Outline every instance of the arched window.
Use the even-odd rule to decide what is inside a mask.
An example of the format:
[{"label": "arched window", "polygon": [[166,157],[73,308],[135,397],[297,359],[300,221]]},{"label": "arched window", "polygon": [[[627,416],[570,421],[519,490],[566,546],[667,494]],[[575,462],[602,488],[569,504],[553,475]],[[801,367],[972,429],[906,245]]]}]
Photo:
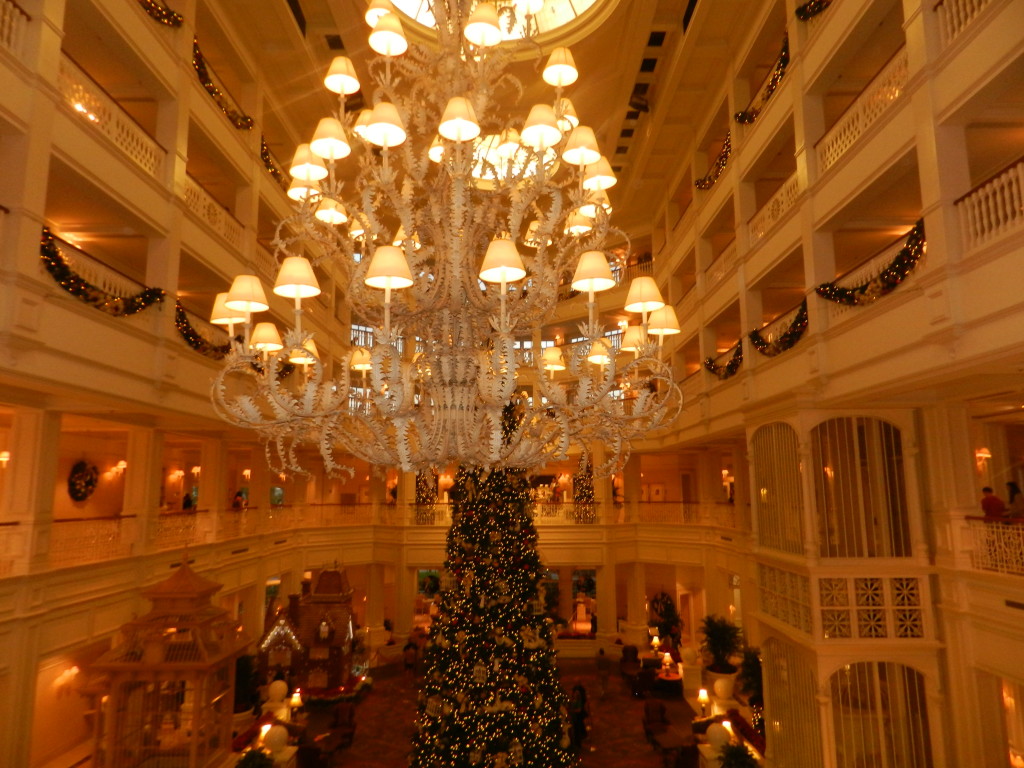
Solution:
[{"label": "arched window", "polygon": [[923,676],[914,669],[893,662],[862,662],[849,665],[835,672],[829,680],[837,768],[930,768],[932,764],[924,682]]},{"label": "arched window", "polygon": [[811,470],[813,474],[821,557],[903,557],[911,555],[904,478],[901,432],[891,424],[869,417],[829,419],[815,427],[811,434],[812,447]]},{"label": "arched window", "polygon": [[786,423],[773,423],[758,428],[750,440],[754,478],[753,498],[758,522],[758,537],[760,545],[795,554],[803,554],[803,498],[800,474],[797,432]]},{"label": "arched window", "polygon": [[768,758],[775,768],[819,768],[823,764],[821,744],[820,721],[816,683],[813,669],[805,651],[794,644],[774,638],[768,638],[763,645],[763,664],[766,699],[764,709]]}]

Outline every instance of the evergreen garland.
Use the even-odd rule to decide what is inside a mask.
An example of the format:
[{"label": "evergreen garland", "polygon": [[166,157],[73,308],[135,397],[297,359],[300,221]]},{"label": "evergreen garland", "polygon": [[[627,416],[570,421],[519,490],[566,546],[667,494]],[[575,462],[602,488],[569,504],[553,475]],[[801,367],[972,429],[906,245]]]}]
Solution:
[{"label": "evergreen garland", "polygon": [[453,523],[448,535],[439,614],[431,629],[426,655],[427,671],[418,701],[417,732],[414,737],[410,768],[512,768],[567,768],[577,762],[570,748],[568,700],[559,683],[551,622],[534,612],[542,569],[536,548],[537,532],[528,513],[530,498],[529,485],[522,471],[459,468],[450,495],[453,501]]},{"label": "evergreen garland", "polygon": [[760,353],[769,357],[774,357],[791,348],[798,342],[805,332],[808,326],[807,302],[805,298],[801,303],[789,327],[777,338],[770,342],[763,338],[759,330],[752,331],[747,335],[755,349]]},{"label": "evergreen garland", "polygon": [[165,25],[173,28],[177,28],[181,26],[183,22],[183,16],[155,0],[138,0],[139,4],[148,15],[155,20]]},{"label": "evergreen garland", "polygon": [[164,300],[165,292],[158,288],[145,288],[135,295],[123,297],[111,294],[89,283],[74,272],[68,264],[49,228],[43,228],[40,249],[40,256],[47,271],[56,282],[68,293],[100,310],[117,317],[132,315],[144,310]]},{"label": "evergreen garland", "polygon": [[795,10],[795,14],[797,19],[805,22],[827,9],[831,4],[832,0],[811,0],[799,6]]},{"label": "evergreen garland", "polygon": [[224,114],[237,129],[249,130],[253,128],[254,122],[253,118],[232,108],[224,94],[210,77],[207,64],[199,46],[197,38],[193,39],[193,54],[192,63],[200,83],[213,99]]},{"label": "evergreen garland", "polygon": [[904,245],[892,261],[875,277],[867,282],[855,287],[845,287],[837,285],[836,281],[823,283],[817,286],[815,291],[820,297],[833,302],[849,306],[861,306],[871,303],[896,289],[916,267],[924,253],[926,244],[923,219],[920,219],[907,234]]},{"label": "evergreen garland", "polygon": [[265,137],[261,133],[260,144],[260,156],[265,168],[275,180],[280,185],[284,188],[288,187],[289,183],[283,172],[277,165],[266,141]]},{"label": "evergreen garland", "polygon": [[734,353],[728,362],[724,365],[718,365],[712,357],[706,358],[704,362],[705,368],[719,379],[724,380],[728,379],[737,373],[742,363],[743,358],[742,345],[737,341]]},{"label": "evergreen garland", "polygon": [[734,118],[739,124],[750,124],[754,123],[764,106],[777,89],[784,75],[789,62],[789,55],[788,34],[784,38],[782,48],[764,92],[763,99],[760,106],[756,107],[752,105],[745,110],[735,113]]},{"label": "evergreen garland", "polygon": [[222,345],[213,344],[204,337],[191,325],[186,311],[180,302],[176,300],[175,305],[175,327],[188,346],[199,353],[216,360],[222,360],[230,350],[230,343]]},{"label": "evergreen garland", "polygon": [[727,131],[722,147],[712,167],[708,173],[694,182],[697,189],[704,190],[708,190],[712,188],[726,167],[731,151],[731,132]]}]

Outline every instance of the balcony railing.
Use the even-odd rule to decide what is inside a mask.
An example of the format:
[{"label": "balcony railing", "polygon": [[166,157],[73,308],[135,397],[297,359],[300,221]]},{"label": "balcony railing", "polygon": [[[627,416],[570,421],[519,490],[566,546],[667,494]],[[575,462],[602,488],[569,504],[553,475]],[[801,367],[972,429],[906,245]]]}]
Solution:
[{"label": "balcony railing", "polygon": [[137,294],[147,287],[143,284],[125,275],[70,243],[57,237],[53,238],[59,245],[64,258],[69,266],[79,277],[100,290],[115,296],[128,296]]},{"label": "balcony railing", "polygon": [[708,266],[705,272],[706,280],[706,290],[710,291],[720,283],[729,273],[733,271],[736,265],[737,255],[737,250],[735,240]]},{"label": "balcony railing", "polygon": [[66,55],[62,55],[59,62],[58,81],[58,90],[70,108],[86,122],[112,142],[122,153],[151,177],[159,178],[166,153],[111,97],[76,64]]},{"label": "balcony railing", "polygon": [[198,218],[209,226],[231,246],[237,250],[241,247],[243,229],[241,224],[191,176],[187,175],[185,183],[184,196],[186,205]]},{"label": "balcony railing", "polygon": [[12,0],[0,0],[0,47],[6,49],[16,57],[20,57],[25,33],[30,17],[27,12]]},{"label": "balcony railing", "polygon": [[792,176],[786,181],[748,223],[750,241],[752,245],[764,237],[787,212],[793,207],[801,192],[799,176],[795,171]]},{"label": "balcony railing", "polygon": [[203,523],[212,522],[211,514],[205,510],[184,510],[180,511],[161,513],[154,518],[151,529],[154,547],[159,550],[180,549],[203,542],[206,538]]},{"label": "balcony railing", "polygon": [[824,173],[836,163],[899,97],[906,86],[909,72],[907,51],[905,47],[898,51],[834,125],[816,145],[820,173]]},{"label": "balcony railing", "polygon": [[676,304],[677,318],[681,321],[693,313],[696,309],[699,303],[696,288],[692,285],[690,289]]},{"label": "balcony railing", "polygon": [[1019,231],[1024,227],[1024,160],[1020,160],[989,179],[958,200],[956,204],[959,211],[965,246],[965,250],[970,250],[1007,233]]},{"label": "balcony railing", "polygon": [[973,21],[990,2],[990,0],[940,0],[934,8],[938,16],[941,42],[944,46],[950,43]]},{"label": "balcony railing", "polygon": [[257,274],[271,282],[276,280],[278,269],[278,264],[271,250],[260,243],[254,251],[254,262]]},{"label": "balcony railing", "polygon": [[54,520],[51,528],[48,558],[50,565],[56,567],[104,561],[130,556],[136,536],[136,519],[132,516]]},{"label": "balcony railing", "polygon": [[972,546],[971,559],[972,565],[975,569],[1008,574],[1024,575],[1024,518],[1004,518],[978,517],[967,517]]},{"label": "balcony railing", "polygon": [[[855,286],[868,282],[877,276],[895,257],[906,246],[906,237],[903,236],[836,280],[835,282],[842,286]],[[830,324],[855,314],[856,305],[850,305],[828,301],[828,315]]]}]

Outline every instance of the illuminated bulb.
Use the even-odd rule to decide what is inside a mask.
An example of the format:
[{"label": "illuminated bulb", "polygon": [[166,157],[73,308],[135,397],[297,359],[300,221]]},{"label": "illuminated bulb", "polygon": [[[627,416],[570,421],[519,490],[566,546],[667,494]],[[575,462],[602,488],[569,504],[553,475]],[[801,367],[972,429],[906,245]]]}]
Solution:
[{"label": "illuminated bulb", "polygon": [[343,224],[348,221],[348,216],[343,206],[338,202],[330,198],[324,198],[320,203],[315,213],[316,218],[326,223],[333,225]]},{"label": "illuminated bulb", "polygon": [[428,150],[428,157],[432,162],[437,163],[442,162],[444,155],[444,147],[439,136],[435,136]]}]

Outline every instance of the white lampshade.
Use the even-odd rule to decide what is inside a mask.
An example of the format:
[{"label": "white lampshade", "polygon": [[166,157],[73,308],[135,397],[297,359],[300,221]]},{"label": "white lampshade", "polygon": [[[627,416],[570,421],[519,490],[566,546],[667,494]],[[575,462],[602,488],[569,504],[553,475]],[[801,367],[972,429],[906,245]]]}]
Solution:
[{"label": "white lampshade", "polygon": [[391,0],[370,0],[368,7],[364,15],[365,22],[372,28],[375,27],[378,21],[382,16],[395,10]]},{"label": "white lampshade", "polygon": [[263,287],[257,275],[239,275],[234,278],[225,303],[225,307],[230,310],[251,313],[266,311],[269,307]]},{"label": "white lampshade", "polygon": [[604,190],[597,190],[588,196],[588,202],[585,203],[578,209],[581,214],[595,220],[599,208],[604,209],[609,216],[613,211],[608,195]]},{"label": "white lampshade", "polygon": [[570,99],[566,97],[560,97],[555,111],[558,116],[558,124],[563,133],[568,133],[574,128],[579,125],[579,119],[574,106]]},{"label": "white lampshade", "polygon": [[487,249],[479,275],[480,280],[491,283],[514,282],[525,277],[526,271],[521,258],[513,242],[506,238],[499,237],[492,240]]},{"label": "white lampshade", "polygon": [[629,312],[651,312],[661,308],[665,305],[654,278],[650,276],[641,276],[633,279],[628,292],[624,309]]},{"label": "white lampshade", "polygon": [[543,71],[542,76],[545,82],[553,86],[558,87],[570,85],[578,80],[578,72],[572,55],[569,49],[565,47],[558,47],[553,50]]},{"label": "white lampshade", "polygon": [[287,361],[294,364],[313,364],[319,357],[318,350],[313,339],[309,338],[304,342],[302,347],[291,350]]},{"label": "white lampshade", "polygon": [[347,140],[344,129],[340,121],[333,117],[325,117],[320,120],[310,144],[310,148],[314,155],[326,160],[337,160],[347,157],[351,152],[351,148]]},{"label": "white lampshade", "polygon": [[606,257],[602,251],[590,250],[581,254],[580,259],[574,274],[571,286],[574,290],[585,292],[593,291],[600,292],[613,288],[616,284]]},{"label": "white lampshade", "polygon": [[531,15],[536,15],[543,8],[545,0],[515,0],[515,6],[519,14],[524,16]]},{"label": "white lampshade", "polygon": [[383,289],[387,288],[400,289],[413,285],[412,274],[402,249],[396,246],[382,245],[377,247],[370,262],[364,282],[371,287]]},{"label": "white lampshade", "polygon": [[397,13],[392,12],[381,15],[374,26],[373,30],[369,36],[369,44],[372,49],[379,54],[390,57],[400,55],[406,52],[408,45],[401,22]]},{"label": "white lampshade", "polygon": [[273,322],[261,322],[256,324],[251,337],[251,346],[256,350],[268,352],[275,352],[283,349],[283,345],[280,334]]},{"label": "white lampshade", "polygon": [[347,56],[337,56],[332,61],[327,74],[324,79],[325,86],[331,91],[335,93],[349,95],[359,91],[360,85],[352,62]]},{"label": "white lampshade", "polygon": [[566,369],[560,349],[556,347],[548,347],[543,349],[541,354],[542,366],[544,370],[553,371],[560,371]]},{"label": "white lampshade", "polygon": [[531,109],[520,133],[522,143],[538,152],[555,145],[562,139],[562,132],[559,128],[554,109],[548,104],[536,104]]},{"label": "white lampshade", "polygon": [[319,187],[315,182],[305,181],[293,178],[289,185],[287,192],[288,197],[297,201],[301,201],[318,197],[320,193]]},{"label": "white lampshade", "polygon": [[592,220],[582,214],[578,211],[572,211],[566,219],[565,233],[574,236],[579,236],[590,232],[593,228]]},{"label": "white lampshade", "polygon": [[606,190],[613,186],[617,183],[617,178],[611,168],[609,161],[602,155],[595,164],[587,165],[582,183],[584,189],[590,191]]},{"label": "white lampshade", "polygon": [[674,335],[682,332],[679,323],[675,310],[671,305],[667,304],[661,308],[653,311],[650,316],[648,322],[648,333],[659,336]]},{"label": "white lampshade", "polygon": [[522,147],[521,138],[519,132],[513,128],[506,128],[500,135],[496,144],[495,150],[499,158],[506,161],[516,155]]},{"label": "white lampshade", "polygon": [[365,233],[367,226],[363,217],[358,214],[356,214],[350,217],[348,231],[351,238],[361,238]]},{"label": "white lampshade", "polygon": [[593,343],[587,356],[587,361],[599,365],[606,365],[610,363],[613,357],[610,346],[602,339],[598,339]]},{"label": "white lampshade", "polygon": [[[529,224],[523,237],[523,244],[532,248],[538,248],[541,244],[541,240],[539,235],[540,225],[540,220],[533,220]],[[547,237],[545,245],[550,246],[552,243],[551,237]]]},{"label": "white lampshade", "polygon": [[322,159],[313,153],[308,143],[302,143],[297,147],[289,168],[290,176],[305,182],[315,182],[327,177],[328,171]]},{"label": "white lampshade", "polygon": [[435,136],[428,150],[428,157],[432,162],[437,163],[442,162],[444,155],[444,146],[439,136]]},{"label": "white lampshade", "polygon": [[247,318],[246,312],[230,309],[224,305],[228,297],[227,291],[216,294],[213,308],[211,313],[210,322],[216,325],[230,325],[245,322]]},{"label": "white lampshade", "polygon": [[348,219],[347,212],[342,204],[330,198],[324,198],[320,202],[315,214],[316,218],[329,224],[336,225],[345,223]]},{"label": "white lampshade", "polygon": [[350,363],[350,369],[358,371],[368,371],[372,369],[371,354],[369,350],[361,347],[356,347],[352,352]]},{"label": "white lampshade", "polygon": [[378,146],[394,147],[403,143],[407,136],[405,128],[396,106],[392,102],[381,101],[375,105],[364,130],[366,140]]},{"label": "white lampshade", "polygon": [[589,165],[598,161],[601,156],[593,130],[589,126],[578,125],[570,134],[562,153],[562,159],[569,164],[578,166]]},{"label": "white lampshade", "polygon": [[639,325],[631,325],[625,328],[620,346],[621,351],[636,351],[645,343],[646,339],[644,338],[643,327]]},{"label": "white lampshade", "polygon": [[366,128],[370,121],[372,116],[372,110],[367,108],[359,111],[352,128],[353,132],[354,133],[361,138],[366,139]]},{"label": "white lampshade", "polygon": [[478,4],[471,14],[467,22],[463,33],[467,40],[477,46],[482,47],[493,47],[501,42],[502,36],[497,11],[493,4],[486,2]]},{"label": "white lampshade", "polygon": [[460,96],[450,98],[446,106],[440,123],[438,127],[438,133],[443,137],[453,141],[467,141],[476,138],[480,133],[480,128],[472,105],[468,99]]},{"label": "white lampshade", "polygon": [[407,240],[411,240],[412,249],[416,251],[420,250],[422,246],[417,233],[413,232],[411,239],[407,234],[403,225],[399,225],[399,227],[392,242],[392,245],[401,247],[405,244]]},{"label": "white lampshade", "polygon": [[301,256],[288,256],[282,263],[273,290],[274,294],[294,299],[302,299],[314,297],[320,294],[321,290],[311,264],[307,259]]}]

